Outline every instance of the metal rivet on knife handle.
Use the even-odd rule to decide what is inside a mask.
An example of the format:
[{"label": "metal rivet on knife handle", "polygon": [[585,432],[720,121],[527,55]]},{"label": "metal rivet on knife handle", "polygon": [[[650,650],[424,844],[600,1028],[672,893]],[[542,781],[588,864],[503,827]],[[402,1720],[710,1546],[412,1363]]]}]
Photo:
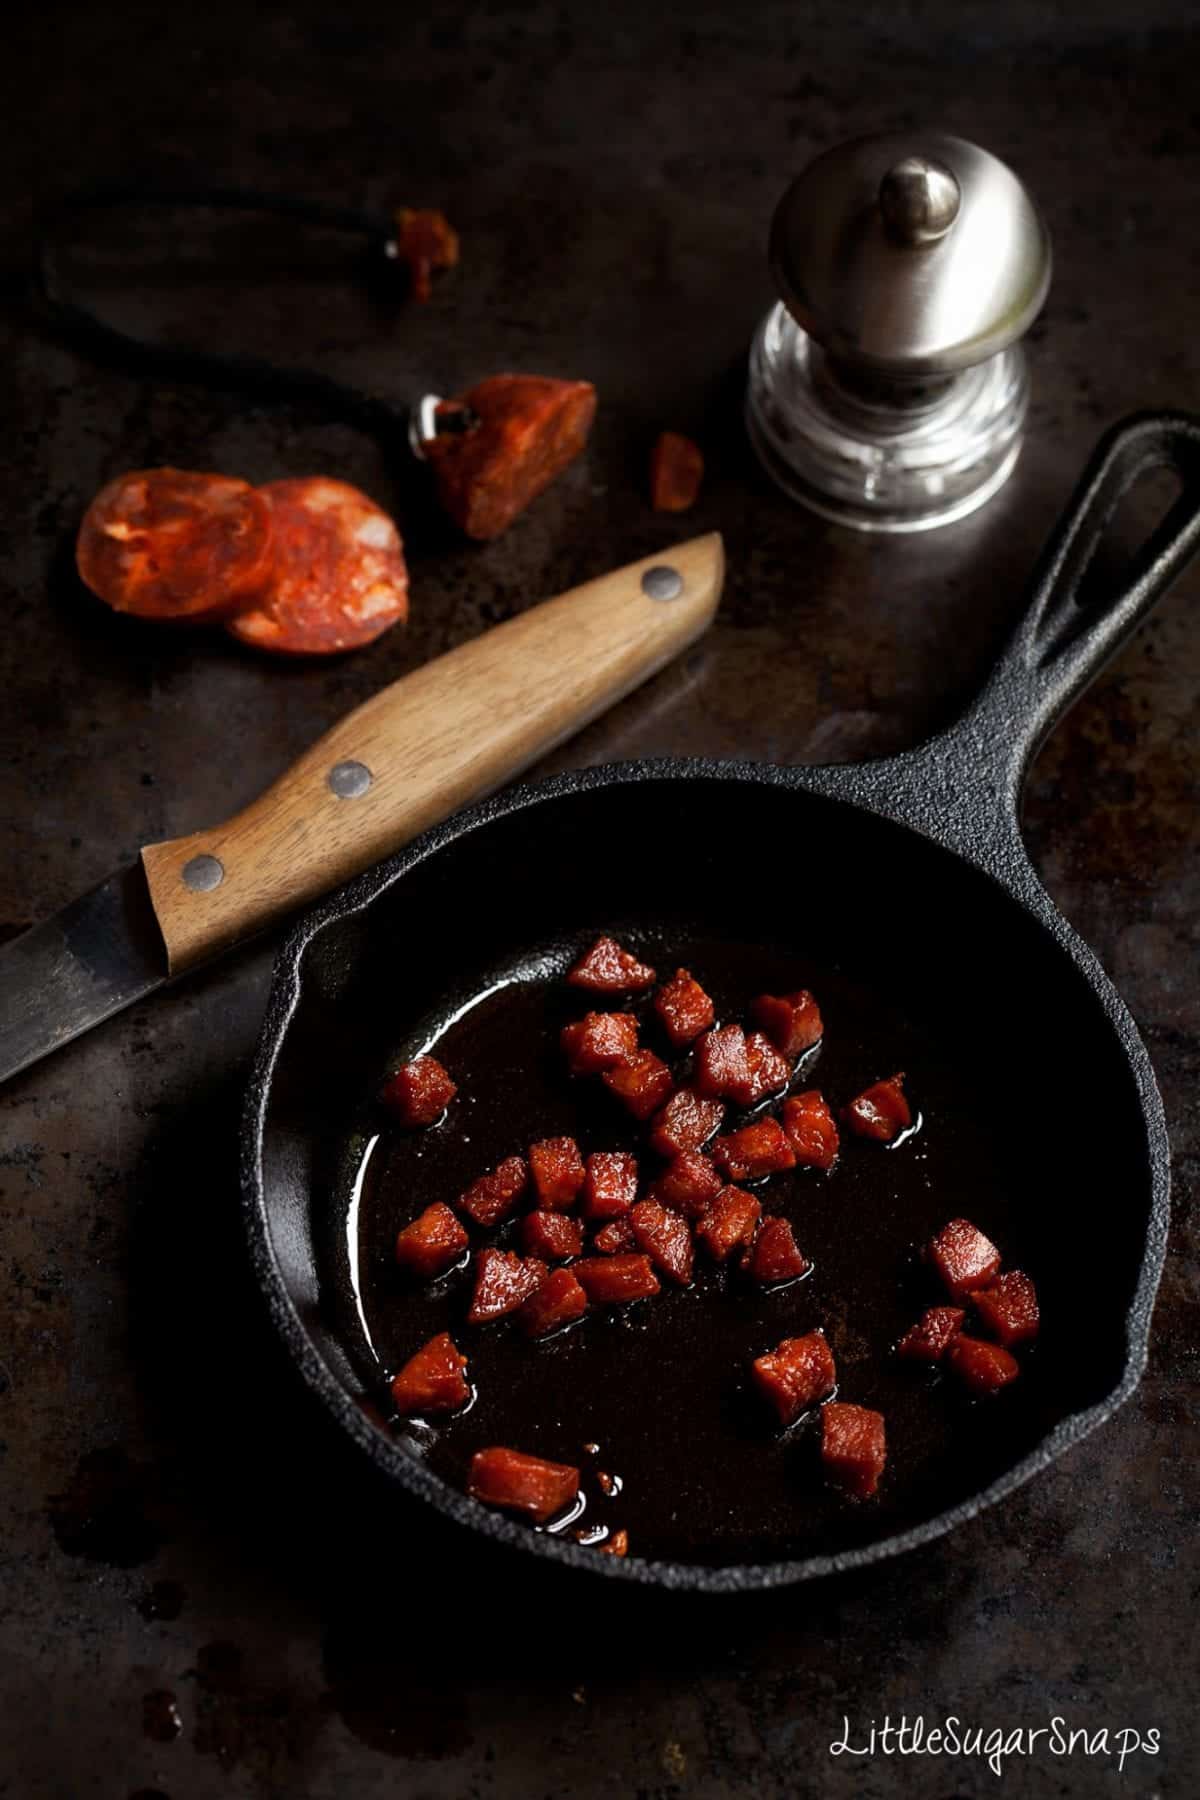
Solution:
[{"label": "metal rivet on knife handle", "polygon": [[362,762],[354,760],[344,760],[336,764],[330,769],[327,779],[329,788],[337,797],[345,799],[359,797],[369,789],[373,779],[371,770]]},{"label": "metal rivet on knife handle", "polygon": [[213,890],[220,885],[224,878],[225,870],[219,859],[209,854],[200,854],[190,859],[183,867],[181,872],[184,885],[190,890],[196,892],[205,892]]},{"label": "metal rivet on knife handle", "polygon": [[663,601],[677,598],[683,591],[683,581],[679,571],[668,565],[654,565],[643,573],[641,580],[641,586],[646,595],[653,599]]}]

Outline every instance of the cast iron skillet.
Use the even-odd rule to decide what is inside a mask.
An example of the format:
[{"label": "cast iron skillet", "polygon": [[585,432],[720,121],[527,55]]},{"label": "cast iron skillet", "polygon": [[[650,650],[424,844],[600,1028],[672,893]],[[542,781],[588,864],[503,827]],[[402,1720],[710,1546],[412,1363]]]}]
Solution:
[{"label": "cast iron skillet", "polygon": [[[1017,812],[1027,765],[1056,720],[1145,615],[1200,544],[1200,422],[1178,415],[1141,415],[1118,426],[1101,443],[1043,557],[1024,616],[978,700],[953,729],[910,753],[854,767],[791,768],[691,760],[602,765],[508,791],[448,821],[323,903],[293,931],[280,955],[244,1119],[245,1213],[254,1265],[280,1333],[310,1386],[379,1468],[450,1517],[493,1539],[616,1579],[700,1592],[762,1589],[866,1564],[936,1537],[1009,1493],[1105,1419],[1131,1393],[1142,1371],[1168,1227],[1168,1138],[1150,1061],[1130,1016],[1099,964],[1046,896],[1022,846]],[[816,953],[854,1037],[858,993],[880,995],[879,1045],[859,1045],[863,1080],[886,1073],[892,1048],[915,1057],[923,1104],[944,1111],[945,1132],[928,1131],[928,1184],[898,1172],[923,1166],[879,1154],[831,1224],[809,1208],[828,1293],[860,1271],[879,1387],[842,1394],[884,1404],[901,1477],[910,1441],[924,1448],[882,1503],[799,1506],[792,1539],[741,1537],[724,1513],[673,1557],[619,1560],[507,1520],[469,1499],[415,1440],[395,1433],[380,1412],[346,1217],[365,1104],[389,1062],[453,1030],[466,1057],[471,1003],[485,993],[482,1057],[508,1041],[504,983],[548,976],[602,927],[662,956],[725,944],[738,967],[772,959],[802,978]],[[986,1193],[1009,1259],[1037,1268],[1045,1327],[1035,1360],[1003,1409],[963,1408],[932,1430],[948,1403],[940,1389],[898,1398],[894,1364],[878,1350],[913,1305],[889,1257]],[[1181,492],[1115,588],[1083,606],[1080,581],[1121,496],[1151,468],[1176,473]],[[688,1426],[656,1405],[654,1343],[648,1338],[644,1377],[623,1403],[652,1413],[647,1429],[668,1469],[686,1462]],[[508,1153],[554,1116],[514,1122],[479,1112],[472,1154]],[[955,1150],[956,1107],[974,1120]]]}]

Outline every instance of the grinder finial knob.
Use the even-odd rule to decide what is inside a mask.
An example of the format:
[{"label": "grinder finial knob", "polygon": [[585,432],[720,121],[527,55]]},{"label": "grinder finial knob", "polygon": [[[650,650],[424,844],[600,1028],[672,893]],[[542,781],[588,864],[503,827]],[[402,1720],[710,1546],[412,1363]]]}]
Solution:
[{"label": "grinder finial knob", "polygon": [[934,242],[946,235],[958,216],[962,191],[955,176],[945,164],[919,155],[910,155],[895,163],[882,178],[879,190],[879,205],[890,234],[901,243],[916,246]]}]

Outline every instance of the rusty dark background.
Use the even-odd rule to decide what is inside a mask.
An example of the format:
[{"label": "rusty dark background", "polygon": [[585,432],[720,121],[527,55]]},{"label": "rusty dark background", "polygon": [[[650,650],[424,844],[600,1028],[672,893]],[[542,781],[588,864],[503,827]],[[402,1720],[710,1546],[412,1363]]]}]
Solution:
[{"label": "rusty dark background", "polygon": [[[685,530],[722,529],[731,564],[722,620],[704,644],[546,765],[672,751],[831,761],[909,744],[949,718],[986,670],[1042,538],[1100,428],[1132,407],[1200,403],[1197,56],[1189,8],[1162,4],[1010,5],[588,5],[163,7],[28,7],[6,25],[2,101],[6,425],[0,439],[3,707],[0,920],[13,933],[153,841],[224,817],[346,709],[409,668],[563,586],[671,542],[681,528],[646,507],[647,444],[668,423],[703,440],[711,475]],[[1195,1194],[1200,1160],[1199,571],[1190,575],[1058,731],[1034,768],[1026,807],[1030,844],[1053,895],[1117,978],[1146,1036],[1163,1088],[1176,1158],[1175,1220],[1148,1375],[1132,1404],[1031,1487],[942,1543],[856,1578],[750,1603],[665,1604],[495,1558],[376,1486],[304,1400],[265,1325],[245,1268],[235,1192],[234,1120],[271,968],[267,941],[136,1009],[12,1084],[0,1097],[0,1793],[8,1799],[593,1795],[974,1796],[997,1791],[982,1765],[831,1758],[844,1713],[863,1732],[885,1713],[986,1724],[1158,1728],[1158,1757],[1013,1760],[1003,1780],[1008,1795],[1193,1795],[1200,1771],[1194,1698],[1197,1510]],[[973,136],[1012,161],[1041,198],[1056,240],[1056,285],[1030,345],[1036,386],[1029,441],[1013,481],[984,514],[925,538],[875,542],[822,526],[775,493],[750,460],[736,420],[745,346],[769,295],[762,245],[771,208],[790,172],[843,135],[925,122]],[[34,201],[99,175],[240,181],[348,202],[440,204],[462,231],[463,264],[423,310],[365,288],[340,253],[286,234],[165,240],[133,279],[115,259],[99,268],[111,313],[146,331],[288,356],[402,398],[510,366],[594,379],[602,404],[589,455],[499,544],[471,549],[430,520],[369,438],[315,413],[104,367],[38,329],[22,277]],[[269,478],[320,470],[344,475],[402,513],[413,557],[413,625],[353,657],[299,670],[258,660],[222,638],[150,632],[109,616],[73,580],[71,536],[93,489],[120,468],[167,461]],[[977,945],[981,1003],[1001,1004]]]}]

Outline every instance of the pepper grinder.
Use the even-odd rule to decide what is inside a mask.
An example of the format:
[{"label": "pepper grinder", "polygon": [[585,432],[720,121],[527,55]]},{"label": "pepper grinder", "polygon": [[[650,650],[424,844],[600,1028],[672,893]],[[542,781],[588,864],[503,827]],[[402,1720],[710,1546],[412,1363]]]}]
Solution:
[{"label": "pepper grinder", "polygon": [[969,141],[939,133],[914,132],[858,138],[818,156],[791,185],[775,211],[770,236],[770,264],[780,299],[765,316],[752,344],[746,410],[749,435],[766,469],[789,494],[828,519],[873,532],[911,532],[944,525],[980,507],[999,489],[1016,463],[1028,401],[1028,374],[1019,341],[1043,305],[1052,272],[1048,229],[1024,186],[1003,162]]}]

